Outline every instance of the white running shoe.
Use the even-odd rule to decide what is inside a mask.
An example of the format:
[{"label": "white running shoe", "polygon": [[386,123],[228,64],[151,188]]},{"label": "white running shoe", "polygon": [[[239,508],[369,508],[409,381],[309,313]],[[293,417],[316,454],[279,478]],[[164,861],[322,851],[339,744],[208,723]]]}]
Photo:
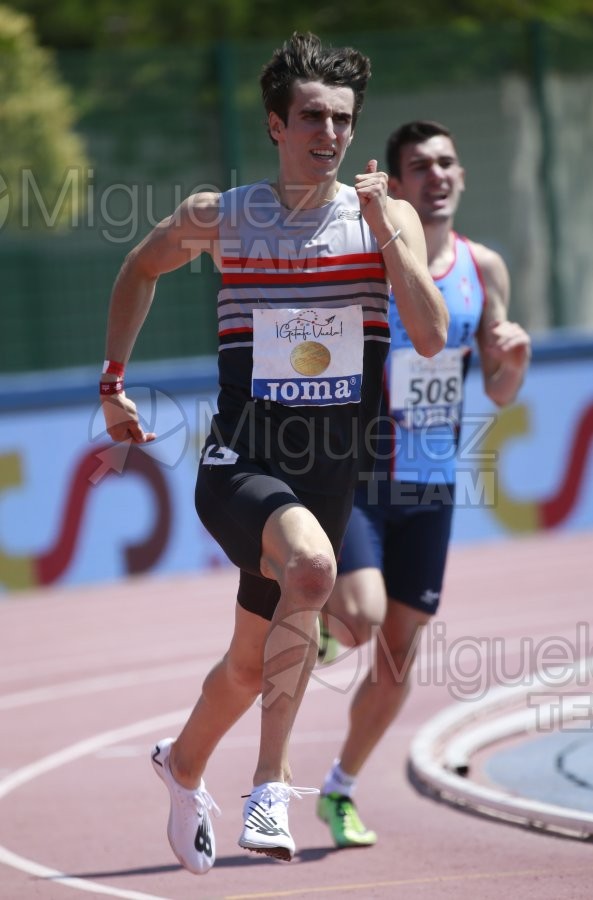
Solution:
[{"label": "white running shoe", "polygon": [[238,842],[241,847],[282,860],[290,861],[295,853],[295,844],[289,830],[288,821],[288,804],[292,796],[301,798],[303,794],[318,794],[319,790],[315,788],[294,787],[282,782],[267,782],[253,788],[244,806],[244,827]]},{"label": "white running shoe", "polygon": [[215,863],[215,840],[209,813],[211,811],[220,816],[220,809],[207,791],[203,778],[198,789],[192,791],[181,786],[172,775],[169,762],[172,738],[166,738],[156,743],[151,756],[153,767],[168,789],[170,796],[170,810],[167,833],[172,850],[179,861],[186,869],[195,874],[206,874]]}]

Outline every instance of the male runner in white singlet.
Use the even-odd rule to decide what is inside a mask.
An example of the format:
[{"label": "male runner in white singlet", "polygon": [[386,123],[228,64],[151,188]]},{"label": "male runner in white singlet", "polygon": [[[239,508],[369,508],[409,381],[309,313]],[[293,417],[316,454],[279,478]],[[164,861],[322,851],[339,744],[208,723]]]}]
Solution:
[{"label": "male runner in white singlet", "polygon": [[448,317],[445,305],[428,272],[425,241],[417,214],[409,204],[387,197],[387,177],[372,159],[351,188],[338,182],[338,169],[351,141],[370,72],[369,60],[352,48],[324,48],[314,35],[294,35],[265,66],[260,80],[270,136],[278,151],[278,177],[220,193],[199,193],[188,198],[170,218],[160,223],[127,257],[115,283],[111,301],[101,395],[109,433],[114,440],[149,441],[155,437],[141,429],[134,404],[123,392],[123,370],[153,299],[157,278],[204,252],[210,254],[223,276],[218,299],[220,393],[198,472],[195,503],[201,519],[240,570],[236,625],[226,654],[204,679],[201,695],[178,738],[159,740],[152,754],[153,766],[170,792],[169,841],[181,864],[198,875],[209,871],[216,857],[210,811],[219,811],[202,778],[208,760],[223,735],[261,694],[261,739],[252,787],[244,807],[240,847],[290,861],[296,849],[286,817],[290,797],[307,789],[293,788],[288,753],[289,735],[316,656],[317,616],[334,586],[337,555],[349,514],[359,469],[369,465],[364,442],[365,429],[378,410],[382,372],[389,342],[388,287],[393,285],[401,318],[417,352],[429,357],[444,347]]}]

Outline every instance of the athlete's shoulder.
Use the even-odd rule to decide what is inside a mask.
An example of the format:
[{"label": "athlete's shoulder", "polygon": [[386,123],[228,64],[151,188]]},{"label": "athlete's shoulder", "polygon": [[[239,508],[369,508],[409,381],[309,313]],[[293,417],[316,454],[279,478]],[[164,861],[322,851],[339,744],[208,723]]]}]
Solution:
[{"label": "athlete's shoulder", "polygon": [[187,197],[185,204],[188,211],[196,213],[198,216],[203,213],[206,214],[210,211],[214,211],[218,210],[221,202],[222,193],[214,191],[202,191],[191,194]]},{"label": "athlete's shoulder", "polygon": [[507,272],[507,267],[501,254],[486,245],[462,236],[461,239],[466,243],[477,266],[484,277],[499,278],[504,276]]},{"label": "athlete's shoulder", "polygon": [[464,238],[469,248],[485,288],[486,296],[492,310],[508,306],[510,290],[510,275],[506,264],[501,254],[486,245]]}]

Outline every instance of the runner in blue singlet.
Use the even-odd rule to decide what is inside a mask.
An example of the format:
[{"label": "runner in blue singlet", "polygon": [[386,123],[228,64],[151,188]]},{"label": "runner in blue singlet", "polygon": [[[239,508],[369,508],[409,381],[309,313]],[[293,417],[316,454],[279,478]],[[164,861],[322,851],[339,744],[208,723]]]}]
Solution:
[{"label": "runner in blue singlet", "polygon": [[387,157],[391,194],[412,204],[418,213],[426,236],[430,271],[448,306],[450,321],[446,348],[431,359],[422,359],[414,350],[393,302],[390,307],[392,347],[385,371],[382,413],[375,431],[375,472],[366,476],[357,489],[355,503],[338,562],[338,580],[323,613],[333,638],[350,647],[366,642],[380,625],[372,666],[351,704],[349,729],[339,754],[326,776],[318,806],[318,814],[330,827],[336,846],[373,845],[378,835],[364,826],[352,799],[357,777],[368,757],[397,714],[407,694],[409,673],[422,626],[436,613],[440,599],[454,508],[457,449],[463,402],[463,384],[474,339],[479,350],[485,392],[500,407],[512,402],[521,386],[530,357],[530,338],[519,325],[508,321],[509,279],[507,268],[499,253],[456,234],[452,225],[464,186],[464,175],[450,131],[436,122],[418,121],[400,127],[388,140]]}]

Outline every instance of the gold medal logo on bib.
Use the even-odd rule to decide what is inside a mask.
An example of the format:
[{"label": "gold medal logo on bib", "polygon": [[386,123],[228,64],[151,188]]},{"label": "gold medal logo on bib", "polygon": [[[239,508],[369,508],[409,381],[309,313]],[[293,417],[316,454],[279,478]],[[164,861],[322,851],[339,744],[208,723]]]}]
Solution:
[{"label": "gold medal logo on bib", "polygon": [[313,341],[305,341],[295,346],[290,355],[291,364],[295,371],[300,374],[306,376],[316,376],[322,374],[328,367],[331,361],[331,355],[327,347],[320,343]]}]

